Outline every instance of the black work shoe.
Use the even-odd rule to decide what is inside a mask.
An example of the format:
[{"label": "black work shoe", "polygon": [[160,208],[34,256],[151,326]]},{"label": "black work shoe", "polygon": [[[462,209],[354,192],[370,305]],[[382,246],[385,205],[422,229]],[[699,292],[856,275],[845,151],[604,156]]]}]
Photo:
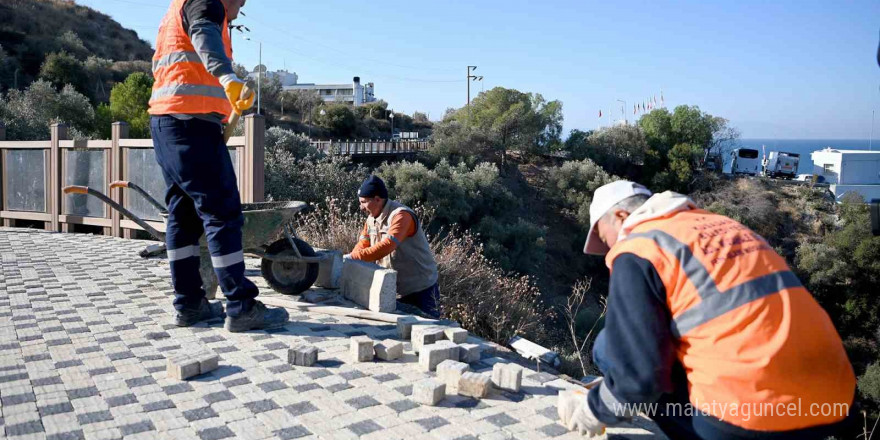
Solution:
[{"label": "black work shoe", "polygon": [[256,329],[265,329],[278,327],[282,326],[288,322],[289,315],[286,309],[282,308],[267,308],[261,301],[256,301],[250,311],[238,317],[234,317],[227,316],[225,322],[225,329],[231,332],[241,332]]},{"label": "black work shoe", "polygon": [[175,319],[175,325],[182,327],[188,327],[201,322],[217,318],[221,318],[225,316],[223,305],[218,301],[209,302],[207,299],[203,298],[201,303],[198,309],[190,310],[178,310]]}]

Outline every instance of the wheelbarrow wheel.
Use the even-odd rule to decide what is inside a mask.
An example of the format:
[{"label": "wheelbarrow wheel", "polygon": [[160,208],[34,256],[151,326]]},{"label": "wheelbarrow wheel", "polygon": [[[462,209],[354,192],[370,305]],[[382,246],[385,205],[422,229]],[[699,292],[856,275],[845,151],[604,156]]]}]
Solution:
[{"label": "wheelbarrow wheel", "polygon": [[[285,262],[276,262],[264,257],[261,262],[261,273],[271,288],[279,293],[291,295],[299,294],[309,289],[317,279],[319,271],[319,265],[315,263]],[[296,254],[292,248],[290,243],[285,237],[269,245],[266,251],[267,255],[287,256]],[[315,251],[309,244],[302,240],[293,238],[299,252],[303,256],[316,256]]]}]

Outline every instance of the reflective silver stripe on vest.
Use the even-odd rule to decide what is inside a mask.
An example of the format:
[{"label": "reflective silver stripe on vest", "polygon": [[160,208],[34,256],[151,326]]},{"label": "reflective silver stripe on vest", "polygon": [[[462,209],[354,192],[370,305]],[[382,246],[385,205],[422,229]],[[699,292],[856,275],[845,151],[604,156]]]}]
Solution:
[{"label": "reflective silver stripe on vest", "polygon": [[158,69],[167,67],[173,65],[171,64],[186,62],[201,62],[197,52],[183,51],[181,52],[175,52],[165,55],[159,59],[152,62],[152,71],[155,73]]},{"label": "reflective silver stripe on vest", "polygon": [[223,268],[231,266],[243,262],[243,251],[237,251],[224,255],[211,257],[213,268]]},{"label": "reflective silver stripe on vest", "polygon": [[721,292],[703,264],[695,258],[689,247],[666,232],[656,230],[632,234],[626,238],[649,238],[663,249],[676,257],[689,280],[694,284],[701,299],[700,303],[686,310],[672,321],[672,332],[675,337],[679,338],[698,326],[750,302],[789,288],[802,287],[801,283],[794,273],[787,271],[771,273],[743,283]]},{"label": "reflective silver stripe on vest", "polygon": [[790,271],[782,271],[762,276],[734,287],[718,295],[705,299],[699,304],[685,311],[681,315],[674,319],[673,325],[673,333],[678,337],[687,333],[694,328],[715,318],[750,302],[778,292],[784,289],[802,287],[801,283],[794,273]]},{"label": "reflective silver stripe on vest", "polygon": [[178,84],[153,90],[150,100],[154,100],[174,96],[198,96],[227,99],[223,88],[219,86],[213,86],[186,84]]},{"label": "reflective silver stripe on vest", "polygon": [[175,249],[168,249],[167,254],[169,262],[176,261],[192,257],[199,256],[200,248],[197,244],[192,246],[187,246]]}]

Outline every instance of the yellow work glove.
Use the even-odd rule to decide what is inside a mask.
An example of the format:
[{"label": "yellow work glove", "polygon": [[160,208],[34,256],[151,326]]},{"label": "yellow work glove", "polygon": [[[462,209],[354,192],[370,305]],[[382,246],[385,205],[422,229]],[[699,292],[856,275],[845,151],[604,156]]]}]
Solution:
[{"label": "yellow work glove", "polygon": [[235,78],[225,83],[224,90],[227,97],[233,108],[233,111],[239,114],[249,109],[254,105],[255,93],[251,90],[248,96],[241,96],[245,83],[239,79]]},{"label": "yellow work glove", "polygon": [[602,436],[605,432],[605,425],[597,419],[590,409],[587,400],[587,395],[585,391],[581,390],[563,390],[559,392],[557,406],[558,414],[563,425],[568,429],[572,431],[577,431],[583,435],[588,435],[591,439],[595,436]]}]

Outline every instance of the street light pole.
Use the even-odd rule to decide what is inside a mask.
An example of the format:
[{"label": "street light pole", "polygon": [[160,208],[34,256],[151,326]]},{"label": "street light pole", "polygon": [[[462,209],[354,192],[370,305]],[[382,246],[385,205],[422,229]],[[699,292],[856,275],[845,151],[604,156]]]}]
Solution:
[{"label": "street light pole", "polygon": [[258,42],[259,47],[258,58],[258,63],[257,70],[258,68],[257,97],[257,115],[261,114],[261,86],[262,70],[263,70],[261,58],[262,50],[262,42],[253,39],[247,36],[243,36],[245,40]]},{"label": "street light pole", "polygon": [[467,105],[469,108],[470,98],[470,83],[473,78],[476,78],[476,76],[472,75],[472,71],[475,71],[477,68],[477,66],[467,66],[467,75],[466,79],[467,85]]},{"label": "street light pole", "polygon": [[394,141],[393,132],[394,127],[393,126],[393,122],[394,116],[393,109],[390,110],[390,116],[389,114],[391,125],[391,139],[392,143]]}]

